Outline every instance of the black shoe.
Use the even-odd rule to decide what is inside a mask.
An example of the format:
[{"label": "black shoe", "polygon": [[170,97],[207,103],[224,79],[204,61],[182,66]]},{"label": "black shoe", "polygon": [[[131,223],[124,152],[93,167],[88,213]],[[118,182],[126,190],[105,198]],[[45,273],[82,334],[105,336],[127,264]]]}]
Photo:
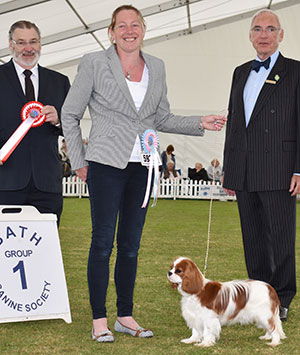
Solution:
[{"label": "black shoe", "polygon": [[281,322],[282,321],[283,322],[287,320],[288,316],[289,308],[284,307],[280,306],[279,313]]}]

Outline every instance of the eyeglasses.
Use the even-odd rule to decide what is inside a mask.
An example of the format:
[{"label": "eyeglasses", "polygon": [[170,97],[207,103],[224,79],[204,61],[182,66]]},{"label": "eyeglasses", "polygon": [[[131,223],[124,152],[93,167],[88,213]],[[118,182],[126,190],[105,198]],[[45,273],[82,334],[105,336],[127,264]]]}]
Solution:
[{"label": "eyeglasses", "polygon": [[280,30],[281,30],[281,28],[277,28],[273,26],[268,26],[267,28],[263,29],[263,28],[259,26],[256,26],[254,27],[250,30],[256,34],[262,34],[264,32],[268,35],[272,34]]},{"label": "eyeglasses", "polygon": [[16,46],[24,48],[29,45],[29,46],[36,47],[40,42],[40,40],[36,39],[34,39],[28,42],[21,40],[16,40],[18,41],[12,40],[11,40]]}]

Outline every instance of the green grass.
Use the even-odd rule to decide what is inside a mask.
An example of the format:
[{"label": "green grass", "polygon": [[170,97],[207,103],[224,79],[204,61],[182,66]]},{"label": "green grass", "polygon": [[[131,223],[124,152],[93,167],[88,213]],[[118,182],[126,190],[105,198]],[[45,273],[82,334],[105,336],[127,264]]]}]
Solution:
[{"label": "green grass", "polygon": [[[86,270],[91,231],[89,199],[68,199],[64,200],[64,209],[59,232],[63,256],[73,323],[67,324],[62,320],[49,320],[0,324],[0,354],[152,354],[254,354],[300,354],[300,344],[299,323],[300,305],[299,296],[296,296],[292,304],[288,321],[283,325],[288,338],[276,349],[270,348],[257,338],[264,333],[254,326],[243,326],[223,327],[220,339],[214,347],[206,349],[180,343],[180,339],[191,336],[189,331],[180,313],[180,295],[169,286],[166,275],[173,258],[182,255],[191,257],[203,271],[206,250],[209,201],[171,200],[159,200],[157,206],[149,209],[142,239],[135,293],[135,301],[134,316],[142,326],[151,328],[156,336],[151,339],[140,339],[117,333],[113,344],[99,344],[92,342],[90,334],[92,325],[91,313],[89,303]],[[223,281],[247,277],[245,266],[238,213],[236,202],[213,202],[210,248],[206,276],[211,279]],[[112,274],[115,255],[115,249],[111,259],[111,276],[107,300],[109,323],[111,330],[116,318],[116,299]],[[296,251],[297,259],[297,274],[299,280],[300,270],[299,255],[300,243],[298,238]],[[298,205],[298,223],[299,221],[300,209]],[[300,222],[296,233],[299,234]]]}]

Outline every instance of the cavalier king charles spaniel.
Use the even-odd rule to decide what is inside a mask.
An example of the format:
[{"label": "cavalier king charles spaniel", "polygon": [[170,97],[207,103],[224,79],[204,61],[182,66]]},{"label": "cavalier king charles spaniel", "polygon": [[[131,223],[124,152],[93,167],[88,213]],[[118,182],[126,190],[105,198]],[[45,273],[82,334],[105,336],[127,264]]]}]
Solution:
[{"label": "cavalier king charles spaniel", "polygon": [[223,283],[209,280],[205,278],[196,265],[191,259],[183,257],[179,257],[174,260],[168,273],[168,278],[172,287],[177,289],[182,296],[181,304],[182,314],[189,328],[193,330],[190,338],[180,340],[184,343],[195,343],[195,345],[205,347],[213,346],[220,335],[222,325],[231,325],[237,323],[243,324],[256,323],[257,326],[266,330],[266,334],[258,339],[272,340],[267,345],[276,346],[280,344],[280,339],[286,338],[284,333],[279,315],[279,307],[280,303],[276,291],[268,284],[261,281],[251,280],[231,281]]}]

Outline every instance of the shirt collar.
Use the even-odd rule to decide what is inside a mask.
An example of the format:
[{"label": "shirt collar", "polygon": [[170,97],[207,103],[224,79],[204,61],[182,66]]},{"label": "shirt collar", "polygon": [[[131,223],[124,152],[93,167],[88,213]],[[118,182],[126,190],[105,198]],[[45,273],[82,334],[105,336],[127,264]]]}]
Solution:
[{"label": "shirt collar", "polygon": [[[270,57],[271,60],[270,63],[269,69],[271,69],[274,65],[279,55],[279,50],[276,50]],[[258,56],[257,54],[256,59],[256,60],[261,61],[262,61]]]},{"label": "shirt collar", "polygon": [[[18,76],[19,76],[23,73],[25,69],[22,67],[13,59],[13,62],[15,66]],[[37,64],[32,68],[30,69],[34,76],[38,77],[38,64]]]}]

